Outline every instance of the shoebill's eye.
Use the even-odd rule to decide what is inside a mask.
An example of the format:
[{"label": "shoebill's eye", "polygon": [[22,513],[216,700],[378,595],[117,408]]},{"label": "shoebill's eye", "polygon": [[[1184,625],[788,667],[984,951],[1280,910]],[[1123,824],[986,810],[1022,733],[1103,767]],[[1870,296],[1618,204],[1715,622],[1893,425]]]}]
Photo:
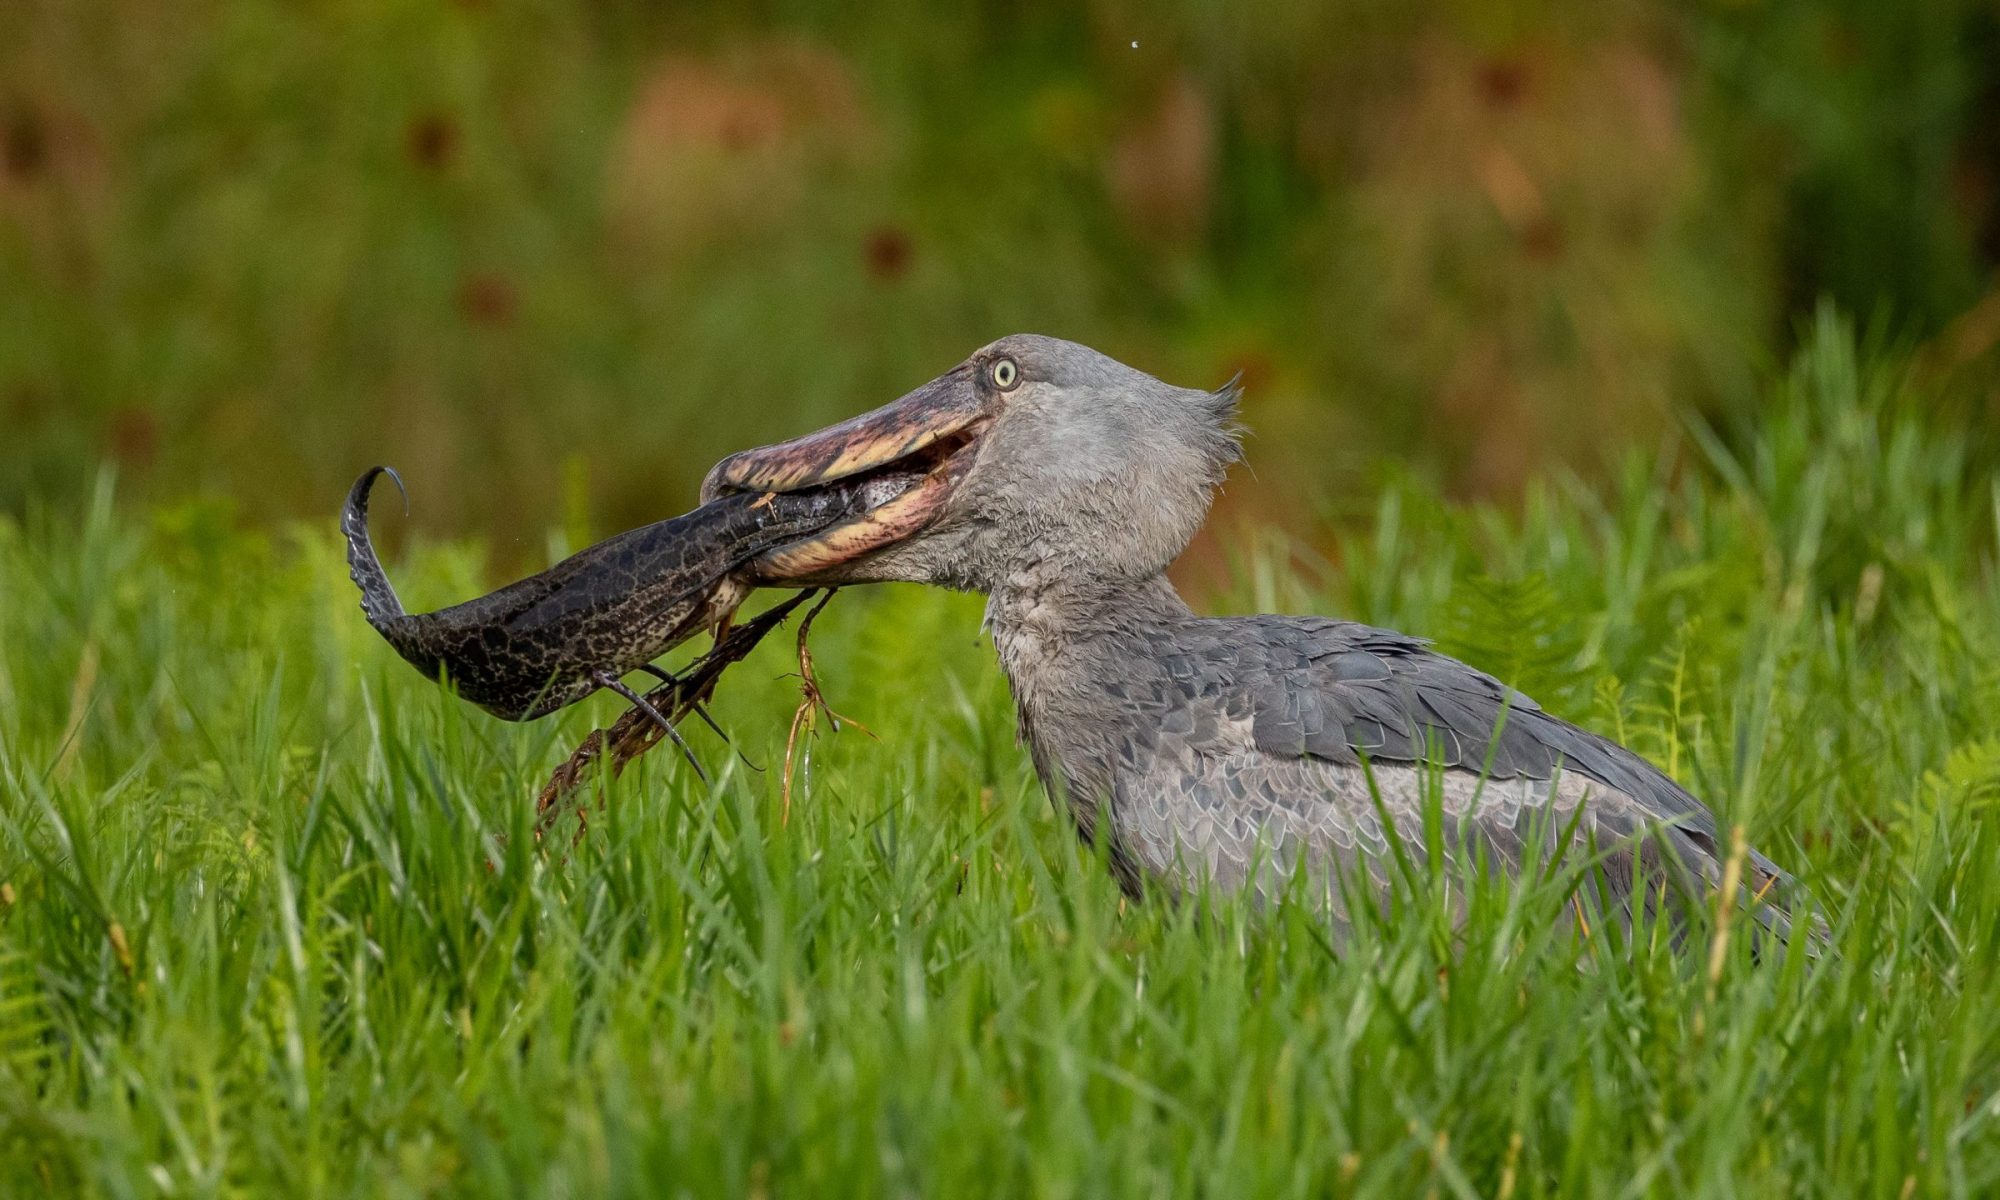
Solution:
[{"label": "shoebill's eye", "polygon": [[990,377],[995,387],[1002,391],[1010,391],[1018,384],[1020,376],[1017,364],[1010,358],[1000,358],[993,363],[990,370]]}]

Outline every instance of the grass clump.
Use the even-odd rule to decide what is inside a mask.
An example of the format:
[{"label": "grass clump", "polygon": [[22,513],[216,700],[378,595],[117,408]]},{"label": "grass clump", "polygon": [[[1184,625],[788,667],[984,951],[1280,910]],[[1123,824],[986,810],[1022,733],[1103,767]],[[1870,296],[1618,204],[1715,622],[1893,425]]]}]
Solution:
[{"label": "grass clump", "polygon": [[[1288,602],[1426,633],[1661,761],[1808,883],[1832,921],[1828,953],[1751,962],[1748,947],[1580,936],[1560,920],[1575,869],[1455,896],[1420,873],[1337,949],[1305,905],[1127,904],[1038,793],[971,599],[913,588],[855,592],[827,613],[816,648],[832,700],[885,738],[821,737],[784,826],[777,766],[796,689],[778,637],[724,682],[717,713],[761,775],[702,736],[715,787],[661,753],[614,782],[573,851],[543,855],[531,835],[535,789],[582,732],[614,715],[610,701],[520,727],[453,703],[387,653],[359,617],[330,526],[246,534],[213,505],[123,513],[105,488],[82,517],[36,512],[0,527],[0,1189],[138,1195],[571,1194],[1990,1195],[2000,1184],[1999,640],[1992,483],[1972,446],[1932,425],[1891,368],[1870,366],[1829,323],[1776,392],[1767,429],[1713,442],[1677,474],[1638,464],[1609,495],[1551,484],[1515,516],[1453,508],[1404,485],[1320,573],[1261,564]],[[401,571],[419,594],[465,581],[469,554],[438,547]]]}]

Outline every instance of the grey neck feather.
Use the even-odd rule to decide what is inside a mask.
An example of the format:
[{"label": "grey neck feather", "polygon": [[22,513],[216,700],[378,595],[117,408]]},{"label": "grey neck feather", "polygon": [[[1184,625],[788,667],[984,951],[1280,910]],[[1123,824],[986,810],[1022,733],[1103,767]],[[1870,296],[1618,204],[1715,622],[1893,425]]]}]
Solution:
[{"label": "grey neck feather", "polygon": [[1112,644],[1123,634],[1191,615],[1189,608],[1163,574],[1140,580],[1110,580],[1056,570],[1022,573],[997,584],[989,594],[985,622],[1017,706],[1020,736],[1031,747],[1038,771],[1053,794],[1096,795],[1108,788],[1112,747],[1104,742],[1119,731],[1099,710],[1105,694],[1096,676],[1111,667]]}]

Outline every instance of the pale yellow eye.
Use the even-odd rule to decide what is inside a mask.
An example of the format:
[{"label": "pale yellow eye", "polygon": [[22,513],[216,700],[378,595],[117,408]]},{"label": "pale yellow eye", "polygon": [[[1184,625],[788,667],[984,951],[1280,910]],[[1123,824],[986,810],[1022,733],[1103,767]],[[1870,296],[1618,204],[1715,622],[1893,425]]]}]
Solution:
[{"label": "pale yellow eye", "polygon": [[1020,374],[1017,364],[1012,359],[1002,358],[993,363],[990,374],[993,384],[1002,391],[1011,390],[1019,382]]}]

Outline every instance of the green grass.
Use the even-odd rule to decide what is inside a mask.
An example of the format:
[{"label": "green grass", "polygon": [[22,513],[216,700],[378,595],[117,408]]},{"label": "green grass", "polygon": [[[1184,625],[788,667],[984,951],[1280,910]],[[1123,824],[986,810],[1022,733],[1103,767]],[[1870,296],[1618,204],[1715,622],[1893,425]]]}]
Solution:
[{"label": "green grass", "polygon": [[[709,790],[662,752],[610,789],[573,852],[537,852],[529,836],[534,786],[609,703],[529,726],[503,725],[447,698],[391,656],[361,621],[328,521],[274,535],[244,532],[216,505],[122,511],[106,483],[88,514],[32,513],[0,529],[0,1194],[718,1194],[1991,1195],[2000,1185],[2000,622],[1992,479],[1892,366],[1870,366],[1825,322],[1738,455],[1698,437],[1675,472],[1641,460],[1607,493],[1550,483],[1514,515],[1449,507],[1418,485],[1391,487],[1335,565],[1251,552],[1233,589],[1203,607],[1334,611],[1426,633],[1661,761],[1805,878],[1832,920],[1828,953],[1764,960],[1708,926],[1688,951],[1557,922],[1575,864],[1518,887],[1478,886],[1456,934],[1446,921],[1457,883],[1417,872],[1388,918],[1332,949],[1307,909],[1125,902],[1036,790],[971,599],[909,588],[848,593],[822,618],[815,646],[832,700],[881,735],[824,737],[786,825],[775,770],[795,691],[781,637],[726,680],[718,714],[763,774],[735,765]],[[394,569],[415,602],[443,601],[482,587],[477,547],[425,547]]]}]

